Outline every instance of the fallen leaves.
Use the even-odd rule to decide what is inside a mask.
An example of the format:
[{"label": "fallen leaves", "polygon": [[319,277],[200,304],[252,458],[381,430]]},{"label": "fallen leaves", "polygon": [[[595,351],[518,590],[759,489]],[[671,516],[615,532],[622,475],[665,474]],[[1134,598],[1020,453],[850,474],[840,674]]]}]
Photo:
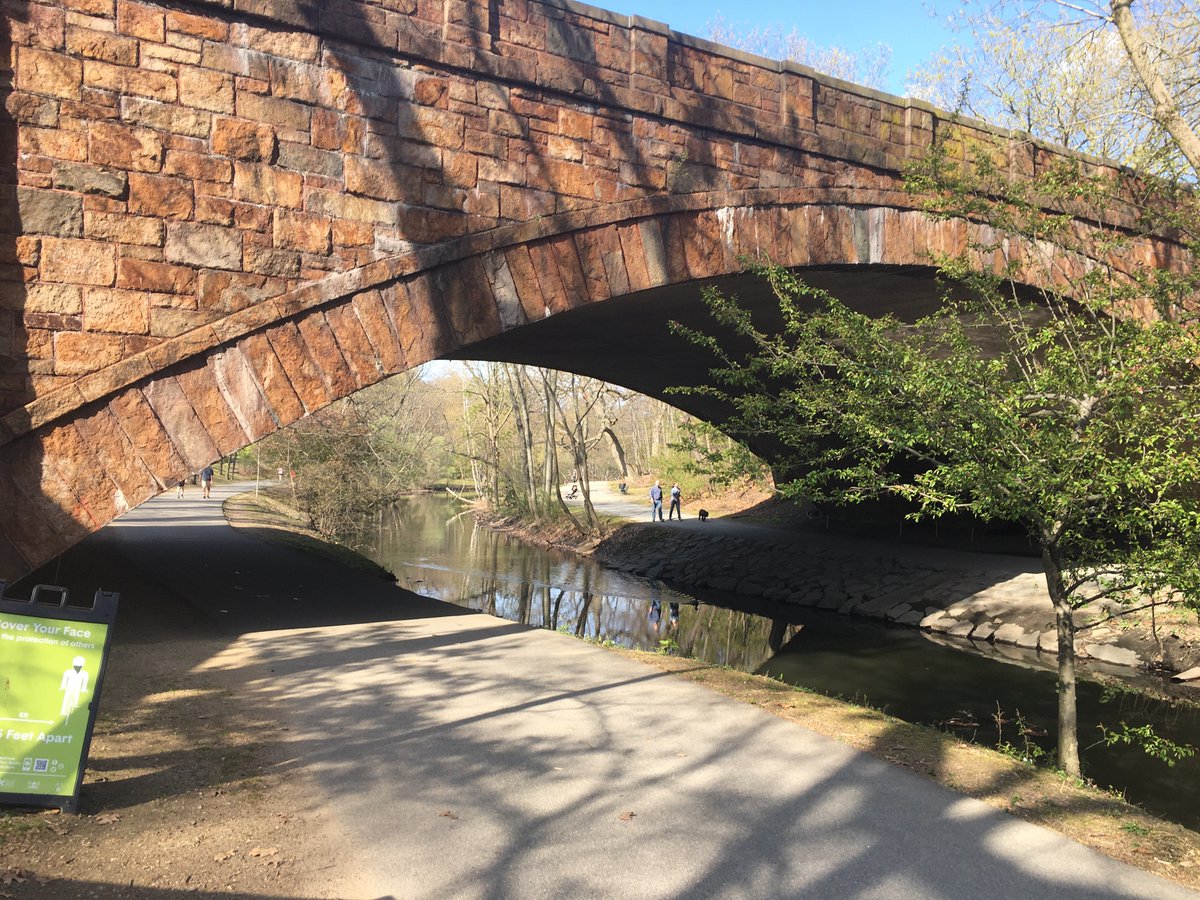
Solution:
[{"label": "fallen leaves", "polygon": [[122,819],[119,813],[103,813],[95,817],[95,823],[102,825],[112,825],[117,823]]},{"label": "fallen leaves", "polygon": [[622,821],[630,821],[637,815],[632,811],[626,811],[619,814],[618,818]]}]

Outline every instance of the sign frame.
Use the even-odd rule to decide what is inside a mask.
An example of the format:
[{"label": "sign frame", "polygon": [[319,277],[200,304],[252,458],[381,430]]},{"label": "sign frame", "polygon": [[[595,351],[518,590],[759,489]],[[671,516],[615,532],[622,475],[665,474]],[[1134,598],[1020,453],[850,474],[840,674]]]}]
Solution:
[{"label": "sign frame", "polygon": [[[102,687],[104,682],[119,598],[119,592],[98,589],[90,606],[70,605],[68,588],[54,585],[40,584],[33,586],[29,600],[8,599],[4,595],[6,582],[0,579],[0,613],[8,617],[21,617],[106,625],[105,636],[99,651],[100,661],[96,675],[89,688],[88,715],[83,734],[74,786],[70,795],[6,792],[0,789],[0,804],[18,806],[56,807],[67,813],[76,813],[95,723],[98,712]],[[52,601],[45,598],[57,594]]]}]

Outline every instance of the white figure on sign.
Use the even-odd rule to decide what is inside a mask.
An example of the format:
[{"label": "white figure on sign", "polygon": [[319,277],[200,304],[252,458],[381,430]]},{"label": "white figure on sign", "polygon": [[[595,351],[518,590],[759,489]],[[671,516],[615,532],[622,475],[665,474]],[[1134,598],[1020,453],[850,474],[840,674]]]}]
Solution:
[{"label": "white figure on sign", "polygon": [[89,673],[84,669],[85,659],[81,656],[76,656],[72,662],[72,666],[63,673],[60,688],[63,698],[60,714],[68,719],[73,711],[79,707],[82,695],[88,693]]}]

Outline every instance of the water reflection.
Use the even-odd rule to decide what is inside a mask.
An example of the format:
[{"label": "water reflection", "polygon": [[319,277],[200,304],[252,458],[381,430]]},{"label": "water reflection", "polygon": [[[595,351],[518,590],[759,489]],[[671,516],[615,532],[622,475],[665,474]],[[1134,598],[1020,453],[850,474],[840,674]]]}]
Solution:
[{"label": "water reflection", "polygon": [[[395,573],[400,584],[418,593],[514,621],[628,647],[668,650],[711,663],[782,678],[789,683],[868,703],[904,720],[939,726],[992,747],[1003,741],[1022,748],[1027,740],[1049,750],[1056,745],[1055,673],[1034,665],[1014,665],[933,643],[916,631],[767,601],[705,591],[698,600],[659,582],[630,577],[571,554],[542,549],[479,527],[445,496],[429,495],[407,499],[382,513],[361,548]],[[1080,744],[1085,770],[1099,783],[1125,790],[1130,799],[1189,827],[1200,828],[1200,760],[1194,757],[1170,768],[1131,747],[1104,747],[1098,725],[1152,724],[1157,733],[1177,742],[1200,745],[1200,712],[1193,706],[1173,704],[1081,681],[1078,694]]]}]

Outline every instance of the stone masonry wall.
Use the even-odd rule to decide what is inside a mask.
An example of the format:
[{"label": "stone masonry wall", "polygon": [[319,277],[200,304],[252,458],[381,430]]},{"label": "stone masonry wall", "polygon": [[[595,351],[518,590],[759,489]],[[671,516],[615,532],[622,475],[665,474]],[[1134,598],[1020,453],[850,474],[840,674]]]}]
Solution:
[{"label": "stone masonry wall", "polygon": [[[820,186],[892,191],[903,163],[930,145],[937,117],[932,109],[672,33],[662,25],[571,3],[407,0],[312,0],[306,3],[217,0],[159,5],[131,0],[14,0],[5,6],[10,38],[4,131],[6,234],[0,284],[0,415],[151,347],[289,290],[402,252],[512,223],[659,194]],[[1041,150],[1031,144],[1011,166],[1031,172]],[[995,141],[988,131],[967,129],[975,139]]]},{"label": "stone masonry wall", "polygon": [[[947,132],[936,110],[672,32],[661,24],[560,0],[7,0],[0,60],[0,495],[0,578],[28,570],[189,473],[380,379],[504,331],[586,303],[736,272],[739,254],[766,255],[785,265],[927,265],[930,250],[961,250],[978,224],[928,220],[902,191],[901,168],[941,134],[960,158],[968,141],[987,145],[1019,177],[1056,158],[1055,152],[967,122]],[[1147,242],[1136,248],[1136,261],[1161,261],[1175,251],[1170,243]]]}]

